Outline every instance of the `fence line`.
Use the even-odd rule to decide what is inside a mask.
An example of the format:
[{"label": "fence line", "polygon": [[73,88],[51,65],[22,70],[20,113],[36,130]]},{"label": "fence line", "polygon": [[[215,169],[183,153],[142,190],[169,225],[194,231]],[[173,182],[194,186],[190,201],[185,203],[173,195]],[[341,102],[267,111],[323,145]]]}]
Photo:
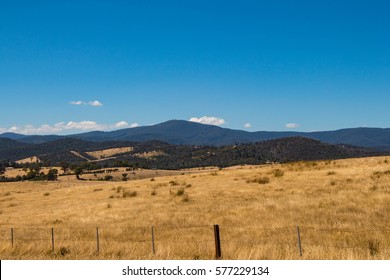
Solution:
[{"label": "fence line", "polygon": [[[371,255],[375,255],[379,250],[379,241],[368,240],[368,246],[357,245],[353,245],[353,239],[345,239],[343,244],[321,244],[312,241],[309,233],[310,231],[336,233],[347,233],[349,238],[349,234],[357,234],[371,232],[384,233],[386,236],[385,241],[386,247],[381,249],[382,252],[389,252],[390,244],[390,236],[386,235],[390,233],[390,229],[378,229],[364,230],[319,228],[307,226],[289,226],[272,228],[260,227],[246,227],[222,225],[190,225],[192,226],[124,227],[73,227],[69,228],[63,227],[53,227],[49,228],[41,227],[24,227],[0,228],[1,236],[0,241],[7,242],[14,248],[21,243],[28,242],[48,242],[51,246],[51,252],[55,254],[56,246],[66,241],[73,242],[95,242],[96,253],[99,253],[107,243],[128,243],[132,244],[136,243],[151,244],[151,252],[154,256],[159,251],[159,245],[171,243],[185,244],[189,242],[204,244],[214,244],[215,258],[219,259],[223,258],[223,248],[224,244],[236,244],[244,246],[264,246],[268,245],[279,246],[283,246],[297,249],[297,253],[301,258],[305,253],[305,248],[314,247],[344,249],[366,249]],[[176,239],[172,241],[167,240],[164,234],[166,230],[185,229],[211,229],[207,236],[211,239],[206,239],[199,235],[197,239],[192,238],[186,241]],[[81,233],[73,234],[65,231],[79,230],[86,231],[89,236],[84,236],[81,239]],[[275,242],[276,230],[278,230],[283,233],[281,242]],[[233,234],[229,231],[240,230],[237,234],[239,240],[232,238]],[[108,231],[111,229],[121,229],[123,232],[113,234]],[[247,238],[248,231],[257,231],[257,235],[253,238],[253,234]],[[323,235],[314,234],[315,237],[323,237]],[[76,235],[77,239],[71,238]],[[213,235],[210,235],[213,228]],[[267,233],[271,233],[268,238]],[[243,233],[247,233],[246,237]]]}]

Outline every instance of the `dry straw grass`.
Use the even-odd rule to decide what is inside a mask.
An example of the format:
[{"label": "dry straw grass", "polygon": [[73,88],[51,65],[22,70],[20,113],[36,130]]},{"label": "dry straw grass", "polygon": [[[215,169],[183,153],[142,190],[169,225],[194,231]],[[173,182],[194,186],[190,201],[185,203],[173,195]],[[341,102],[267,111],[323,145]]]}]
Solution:
[{"label": "dry straw grass", "polygon": [[[390,165],[385,157],[261,166],[244,166],[200,173],[121,182],[76,181],[73,177],[64,176],[57,182],[35,182],[1,183],[0,188],[0,259],[213,259],[214,253],[213,224],[219,224],[221,229],[222,254],[224,259],[390,259]],[[300,226],[303,250],[303,257],[298,256],[296,225]],[[156,255],[152,254],[151,226],[154,226]],[[55,234],[55,247],[52,253],[51,232],[53,226]],[[96,227],[99,227],[99,253],[97,253]],[[14,245],[11,247],[10,228],[14,228]],[[257,182],[259,178],[269,178],[266,184]]]}]

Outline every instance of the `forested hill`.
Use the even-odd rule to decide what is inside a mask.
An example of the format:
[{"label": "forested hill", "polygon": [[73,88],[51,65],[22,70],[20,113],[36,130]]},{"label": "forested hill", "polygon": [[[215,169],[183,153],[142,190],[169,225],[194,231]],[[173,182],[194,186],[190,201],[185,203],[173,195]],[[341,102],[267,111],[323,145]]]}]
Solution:
[{"label": "forested hill", "polygon": [[118,141],[102,142],[94,142],[68,138],[61,139],[41,144],[28,144],[9,139],[0,139],[0,162],[11,162],[36,156],[46,165],[59,165],[64,162],[71,163],[77,163],[88,162],[96,166],[136,166],[146,168],[173,169],[208,166],[218,166],[222,167],[245,164],[259,164],[269,162],[284,162],[308,160],[329,160],[345,158],[387,155],[389,152],[382,152],[370,149],[345,145],[335,145],[323,143],[319,141],[302,137],[289,137],[285,138],[252,143],[222,146],[208,146],[174,145],[159,141],[139,142]]}]

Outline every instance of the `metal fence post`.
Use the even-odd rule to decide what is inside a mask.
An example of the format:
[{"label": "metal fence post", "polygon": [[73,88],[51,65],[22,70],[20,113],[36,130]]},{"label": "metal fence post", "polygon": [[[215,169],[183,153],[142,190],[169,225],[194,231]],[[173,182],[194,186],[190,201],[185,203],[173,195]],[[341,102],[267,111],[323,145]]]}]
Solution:
[{"label": "metal fence post", "polygon": [[222,258],[221,245],[220,236],[219,225],[214,225],[214,233],[215,245],[216,259],[220,259]]},{"label": "metal fence post", "polygon": [[155,254],[155,239],[154,232],[154,228],[152,225],[151,229],[152,241],[152,252],[154,256]]},{"label": "metal fence post", "polygon": [[301,239],[299,226],[297,226],[296,229],[297,229],[298,245],[299,252],[300,256],[302,256],[302,252]]}]

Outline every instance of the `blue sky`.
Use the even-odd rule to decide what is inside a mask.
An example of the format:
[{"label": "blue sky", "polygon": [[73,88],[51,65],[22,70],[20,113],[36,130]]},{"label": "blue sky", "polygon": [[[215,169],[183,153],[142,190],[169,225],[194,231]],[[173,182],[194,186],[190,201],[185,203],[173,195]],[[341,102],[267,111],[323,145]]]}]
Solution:
[{"label": "blue sky", "polygon": [[30,134],[65,134],[90,130],[110,130],[132,126],[156,124],[171,119],[181,119],[216,124],[223,127],[253,131],[264,130],[296,130],[300,131],[331,130],[349,127],[390,127],[390,22],[388,1],[245,1],[202,1],[13,1],[1,0],[0,5],[0,132],[11,131]]}]

